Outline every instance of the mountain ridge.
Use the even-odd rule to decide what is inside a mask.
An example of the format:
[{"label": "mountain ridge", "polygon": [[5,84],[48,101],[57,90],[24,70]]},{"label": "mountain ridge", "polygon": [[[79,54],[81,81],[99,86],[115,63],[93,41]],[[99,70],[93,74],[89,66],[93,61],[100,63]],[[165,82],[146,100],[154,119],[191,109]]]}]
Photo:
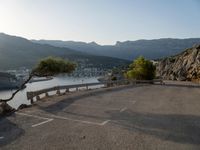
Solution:
[{"label": "mountain ridge", "polygon": [[177,54],[184,50],[184,49],[192,47],[195,44],[200,44],[200,38],[175,39],[173,38],[159,38],[161,39],[157,39],[147,40],[145,39],[133,41],[125,41],[123,42],[117,41],[115,45],[100,45],[95,42],[95,44],[88,43],[82,42],[70,41],[48,40],[31,40],[36,43],[53,45],[59,47],[66,47],[74,49],[81,52],[84,52],[95,55],[104,56],[114,57],[122,59],[132,60],[141,55],[149,59],[157,59]]},{"label": "mountain ridge", "polygon": [[81,52],[79,52],[69,48],[65,48],[57,47],[46,44],[33,43],[33,42],[27,39],[16,36],[12,36],[2,33],[0,33],[0,65],[1,63],[0,68],[1,70],[5,70],[12,69],[20,67],[26,67],[31,68],[41,59],[48,56],[53,56],[60,57],[71,60],[71,61],[75,61],[81,64],[88,65],[101,66],[110,67],[128,63],[129,62],[125,60],[108,57],[101,56],[97,56]]}]

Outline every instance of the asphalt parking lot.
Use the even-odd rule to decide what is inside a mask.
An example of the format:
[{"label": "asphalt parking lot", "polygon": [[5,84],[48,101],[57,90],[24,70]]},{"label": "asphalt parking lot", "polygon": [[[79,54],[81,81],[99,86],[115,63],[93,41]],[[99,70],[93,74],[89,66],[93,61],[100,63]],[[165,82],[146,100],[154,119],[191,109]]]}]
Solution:
[{"label": "asphalt parking lot", "polygon": [[31,107],[23,109],[9,116],[0,118],[0,149],[15,149],[24,150],[31,149],[35,150],[42,149],[54,150],[75,149],[104,149],[111,149],[115,150],[130,149],[145,150],[168,149],[185,149],[200,150],[200,102],[199,98],[200,92],[200,88],[195,88],[182,86],[144,85],[138,85],[136,86],[125,86],[99,89],[88,91],[81,91],[57,97],[56,96],[43,99]]}]

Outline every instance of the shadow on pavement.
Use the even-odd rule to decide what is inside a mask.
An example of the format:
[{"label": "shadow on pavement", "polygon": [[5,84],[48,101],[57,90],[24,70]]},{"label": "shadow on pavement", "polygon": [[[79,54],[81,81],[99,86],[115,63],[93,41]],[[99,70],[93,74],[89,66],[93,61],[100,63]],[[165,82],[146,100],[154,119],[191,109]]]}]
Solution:
[{"label": "shadow on pavement", "polygon": [[166,83],[168,84],[164,84],[161,86],[174,87],[180,87],[193,88],[200,88],[200,85],[196,84],[187,84],[189,85],[185,84],[170,84]]},{"label": "shadow on pavement", "polygon": [[4,116],[2,117],[0,117],[0,147],[1,147],[10,143],[15,140],[19,137],[25,133],[25,131],[24,130],[20,128],[15,124],[9,120]]},{"label": "shadow on pavement", "polygon": [[200,143],[200,117],[198,116],[189,115],[167,114],[161,114],[143,113],[139,113],[128,110],[128,111],[121,113],[114,111],[110,111],[106,112],[110,114],[110,120],[114,120],[114,124],[118,125],[121,127],[130,131],[137,131],[154,136],[163,140],[173,141],[173,142],[194,144],[199,145]]},{"label": "shadow on pavement", "polygon": [[62,100],[58,102],[48,106],[38,106],[38,108],[45,111],[50,113],[54,113],[54,114],[61,111],[69,106],[75,102],[75,101],[84,100],[84,98],[86,98],[92,96],[97,96],[108,93],[117,92],[124,90],[129,89],[135,88],[143,86],[151,86],[149,85],[133,85],[135,86],[131,86],[112,88],[107,88],[99,90],[97,90],[87,91],[79,95],[65,98]]},{"label": "shadow on pavement", "polygon": [[[106,117],[99,117],[94,114],[83,114],[68,112],[67,113],[74,115],[93,118],[99,119],[112,120],[111,122],[116,125],[119,125],[120,127],[130,131],[137,132],[142,132],[142,133],[154,136],[163,140],[171,141],[179,143],[186,143],[200,145],[200,116],[189,115],[173,114],[163,114],[141,113],[135,112],[128,110],[121,113],[118,111],[105,111],[109,115]],[[148,85],[138,85],[136,86],[131,86],[108,89],[89,91],[76,96],[69,97],[62,100],[56,103],[46,107],[42,106],[38,106],[40,109],[50,113],[56,114],[69,106],[76,101],[80,100],[84,100],[83,98],[100,95],[113,92],[119,92],[119,91]],[[191,87],[187,85],[173,85],[162,85],[165,86],[172,86]],[[147,86],[152,86],[151,84]]]}]

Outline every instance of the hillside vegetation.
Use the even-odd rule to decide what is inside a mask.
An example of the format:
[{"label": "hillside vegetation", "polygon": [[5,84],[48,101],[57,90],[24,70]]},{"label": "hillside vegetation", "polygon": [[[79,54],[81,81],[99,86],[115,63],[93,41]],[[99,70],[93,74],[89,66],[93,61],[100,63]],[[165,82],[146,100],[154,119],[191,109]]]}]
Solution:
[{"label": "hillside vegetation", "polygon": [[129,63],[129,61],[108,57],[100,56],[96,56],[89,54],[80,52],[67,48],[56,47],[54,46],[44,44],[40,44],[34,43],[26,39],[20,37],[5,35],[7,34],[0,33],[0,70],[15,69],[19,67],[26,67],[31,68],[41,59],[48,56],[54,56],[59,57],[73,61],[77,62],[81,65],[91,65],[96,67],[100,67],[111,68],[115,66],[121,65]]}]

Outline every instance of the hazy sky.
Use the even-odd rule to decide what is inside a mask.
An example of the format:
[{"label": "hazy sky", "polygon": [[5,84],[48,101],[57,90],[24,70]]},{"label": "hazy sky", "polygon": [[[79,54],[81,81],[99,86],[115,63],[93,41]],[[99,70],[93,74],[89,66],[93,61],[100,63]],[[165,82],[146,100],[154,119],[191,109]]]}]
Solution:
[{"label": "hazy sky", "polygon": [[101,44],[113,44],[117,41],[144,39],[164,38],[168,37],[177,38],[200,37],[200,0],[0,0],[0,32],[2,32],[13,35],[22,36],[29,39],[53,39],[66,40],[87,41],[85,42],[95,41]]}]

